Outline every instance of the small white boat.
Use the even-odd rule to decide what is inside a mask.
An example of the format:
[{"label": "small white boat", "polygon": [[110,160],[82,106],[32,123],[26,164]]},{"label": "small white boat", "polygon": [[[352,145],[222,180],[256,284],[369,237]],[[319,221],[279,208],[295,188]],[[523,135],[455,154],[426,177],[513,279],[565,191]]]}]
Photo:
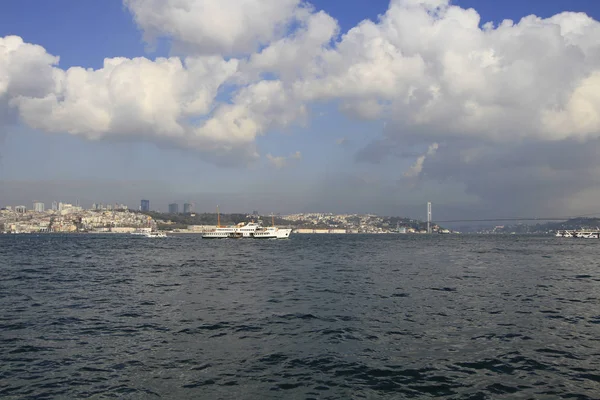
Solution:
[{"label": "small white boat", "polygon": [[153,231],[144,233],[144,236],[150,238],[165,238],[168,236],[163,232],[158,232],[160,231],[152,232]]}]

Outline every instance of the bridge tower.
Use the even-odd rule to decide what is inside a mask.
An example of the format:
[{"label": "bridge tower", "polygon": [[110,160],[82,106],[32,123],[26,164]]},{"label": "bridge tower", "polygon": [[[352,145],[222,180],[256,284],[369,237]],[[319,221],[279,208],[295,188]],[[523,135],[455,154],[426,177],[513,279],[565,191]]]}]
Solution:
[{"label": "bridge tower", "polygon": [[431,234],[431,229],[432,211],[432,204],[433,203],[429,202],[427,204],[427,233]]}]

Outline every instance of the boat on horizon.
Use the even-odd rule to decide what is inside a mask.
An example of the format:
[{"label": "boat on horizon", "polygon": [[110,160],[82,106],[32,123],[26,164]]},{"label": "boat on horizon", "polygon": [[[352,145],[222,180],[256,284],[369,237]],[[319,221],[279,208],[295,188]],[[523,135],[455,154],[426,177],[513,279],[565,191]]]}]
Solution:
[{"label": "boat on horizon", "polygon": [[556,237],[571,238],[599,239],[600,239],[600,230],[558,230],[555,235]]},{"label": "boat on horizon", "polygon": [[166,233],[159,231],[151,231],[143,234],[145,237],[152,238],[165,238],[167,237]]}]

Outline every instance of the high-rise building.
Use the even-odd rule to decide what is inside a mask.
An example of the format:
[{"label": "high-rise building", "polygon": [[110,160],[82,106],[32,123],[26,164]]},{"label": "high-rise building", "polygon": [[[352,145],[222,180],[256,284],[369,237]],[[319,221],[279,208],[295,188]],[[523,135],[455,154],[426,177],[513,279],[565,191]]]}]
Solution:
[{"label": "high-rise building", "polygon": [[189,214],[193,212],[193,205],[190,203],[184,203],[183,208],[183,213],[185,214]]},{"label": "high-rise building", "polygon": [[168,209],[170,214],[175,214],[179,213],[179,205],[176,203],[171,203],[170,205],[169,203]]},{"label": "high-rise building", "polygon": [[58,202],[54,201],[52,203],[52,211],[58,211]]},{"label": "high-rise building", "polygon": [[148,200],[141,200],[141,204],[140,209],[142,212],[149,212],[150,210],[150,201]]},{"label": "high-rise building", "polygon": [[33,210],[36,212],[44,212],[45,210],[45,204],[42,202],[35,201],[33,204]]}]

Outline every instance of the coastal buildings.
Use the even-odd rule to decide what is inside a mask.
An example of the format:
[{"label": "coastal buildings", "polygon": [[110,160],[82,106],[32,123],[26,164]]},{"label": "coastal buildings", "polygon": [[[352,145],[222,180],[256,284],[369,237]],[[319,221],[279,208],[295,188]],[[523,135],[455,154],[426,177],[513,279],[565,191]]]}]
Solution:
[{"label": "coastal buildings", "polygon": [[35,212],[23,213],[20,207],[13,209],[7,208],[0,210],[0,232],[15,233],[42,233],[53,232],[60,233],[91,232],[124,233],[140,228],[156,227],[156,223],[152,218],[140,213],[126,211],[90,210],[84,210],[80,207],[73,206],[67,207],[63,206],[62,210],[58,211],[47,210],[43,212]]},{"label": "coastal buildings", "polygon": [[[193,205],[190,201],[183,204],[184,213],[180,213],[180,205],[174,202],[168,205],[168,213],[152,213],[130,212],[126,206],[118,203],[112,204],[94,203],[88,211],[79,206],[64,202],[55,202],[55,210],[45,210],[44,203],[34,200],[32,212],[23,206],[0,208],[0,232],[36,233],[41,232],[124,232],[139,228],[155,227],[167,231],[185,233],[203,233],[214,228],[217,218],[217,214],[203,213],[193,213]],[[272,225],[284,228],[292,228],[297,233],[322,234],[357,234],[406,233],[427,233],[427,222],[399,217],[385,217],[369,214],[306,213],[285,215],[260,216],[257,211],[250,214],[230,214],[224,219],[221,214],[221,224],[233,224],[255,220],[261,221],[266,227]],[[433,223],[429,221],[430,233],[451,233]],[[149,207],[149,201],[144,199],[144,207]]]},{"label": "coastal buildings", "polygon": [[143,200],[145,199],[141,200],[140,211],[145,212],[149,212],[150,210],[150,201],[148,200]]}]

